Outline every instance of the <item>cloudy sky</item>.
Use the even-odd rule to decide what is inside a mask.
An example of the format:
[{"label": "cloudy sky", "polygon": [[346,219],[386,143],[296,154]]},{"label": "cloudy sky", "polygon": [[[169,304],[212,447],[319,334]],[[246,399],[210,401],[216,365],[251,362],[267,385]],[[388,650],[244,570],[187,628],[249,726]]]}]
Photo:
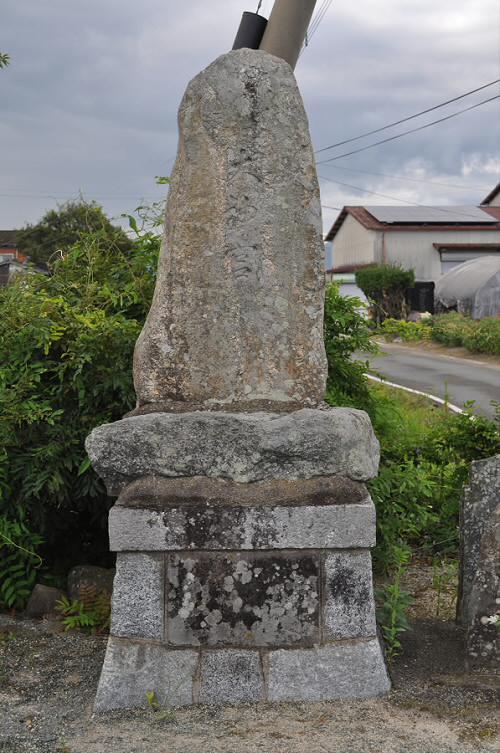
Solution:
[{"label": "cloudy sky", "polygon": [[[131,210],[142,201],[161,198],[166,188],[156,186],[154,176],[169,174],[176,151],[176,111],[187,82],[218,55],[230,48],[243,10],[256,10],[255,0],[29,0],[2,0],[0,11],[0,51],[11,54],[11,66],[0,71],[0,228],[6,229],[37,221],[47,209],[79,194],[99,201],[113,218]],[[296,72],[309,116],[313,141],[317,149],[382,126],[500,78],[500,1],[490,0],[334,0],[300,60]],[[499,99],[429,129],[320,166],[325,231],[331,223],[343,204],[475,204],[500,180],[500,103]],[[446,115],[500,93],[498,84],[397,128],[320,155],[318,159],[334,156]],[[273,0],[263,0],[262,11],[267,16]]]}]

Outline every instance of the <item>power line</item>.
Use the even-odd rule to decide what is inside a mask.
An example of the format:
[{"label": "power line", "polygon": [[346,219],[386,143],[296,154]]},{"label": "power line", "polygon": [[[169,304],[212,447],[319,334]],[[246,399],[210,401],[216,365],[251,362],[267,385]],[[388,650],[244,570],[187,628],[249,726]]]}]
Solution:
[{"label": "power line", "polygon": [[313,19],[308,31],[308,41],[310,42],[317,30],[329,9],[331,5],[333,0],[324,0],[323,4],[318,11],[316,15]]},{"label": "power line", "polygon": [[431,181],[423,179],[414,178],[407,176],[401,176],[362,170],[338,165],[332,166],[331,164],[330,169],[339,169],[345,171],[388,178],[419,183],[423,183],[429,185],[451,188],[466,191],[475,190],[487,192],[490,188],[483,186],[471,185],[465,186],[441,182]]},{"label": "power line", "polygon": [[[78,197],[78,193],[73,194],[70,196],[56,196],[52,194],[34,193],[14,193],[0,193],[0,197],[8,199],[51,199],[54,201],[69,201]],[[92,194],[92,199],[107,199],[111,201],[125,199],[132,199],[135,201],[144,201],[149,200],[156,201],[161,200],[162,196],[143,196],[121,195],[97,194]]]},{"label": "power line", "polygon": [[412,129],[406,131],[368,145],[334,157],[318,162],[319,165],[328,163],[373,148],[377,146],[397,139],[402,137],[425,129],[437,124],[448,120],[500,98],[500,95],[496,95],[492,97],[456,112],[449,115],[416,128]]},{"label": "power line", "polygon": [[322,208],[331,210],[340,211],[341,211],[341,208],[339,207],[335,207],[327,205],[322,205],[321,204]]},{"label": "power line", "polygon": [[384,198],[402,202],[409,205],[427,209],[431,208],[436,211],[440,211],[447,214],[451,213],[455,215],[459,214],[471,220],[477,219],[478,218],[464,212],[459,212],[453,208],[447,209],[440,207],[432,207],[392,196],[377,192],[364,188],[332,179],[321,175],[317,175],[320,179],[359,191]]},{"label": "power line", "polygon": [[309,45],[312,38],[316,32],[318,28],[326,14],[333,0],[323,0],[323,4],[322,4],[313,18],[309,27],[307,31],[305,40],[299,58],[305,50]]},{"label": "power line", "polygon": [[439,104],[384,126],[364,133],[359,135],[330,145],[316,151],[317,154],[363,138],[383,131],[423,115],[457,101],[500,82],[500,78],[491,82]]}]

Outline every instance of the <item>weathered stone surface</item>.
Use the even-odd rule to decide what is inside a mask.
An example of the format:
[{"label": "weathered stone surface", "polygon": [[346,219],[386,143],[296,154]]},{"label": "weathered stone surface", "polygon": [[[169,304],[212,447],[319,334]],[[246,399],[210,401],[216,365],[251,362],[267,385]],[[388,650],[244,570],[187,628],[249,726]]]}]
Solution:
[{"label": "weathered stone surface", "polygon": [[145,553],[119,553],[117,557],[116,575],[114,582],[112,605],[111,634],[117,636],[146,638],[162,640],[164,633],[164,556]]},{"label": "weathered stone surface", "polygon": [[367,548],[375,545],[375,507],[369,498],[364,504],[321,506],[237,507],[205,505],[185,505],[181,507],[169,507],[162,511],[156,510],[136,509],[115,505],[109,514],[110,549],[116,551],[225,550],[239,550],[351,548]]},{"label": "weathered stone surface", "polygon": [[348,408],[333,408],[328,410],[305,409],[283,415],[262,413],[236,414],[215,412],[175,414],[152,414],[128,418],[96,428],[87,439],[86,448],[95,470],[106,482],[109,493],[116,493],[133,480],[145,476],[184,477],[205,476],[223,478],[245,483],[270,479],[306,479],[318,476],[342,475],[357,481],[364,481],[376,476],[379,459],[379,445],[366,412]]},{"label": "weathered stone surface", "polygon": [[198,653],[188,650],[170,651],[163,646],[144,643],[135,643],[131,641],[110,637],[109,639],[95,703],[95,711],[106,711],[123,708],[148,707],[148,702],[146,696],[146,692],[154,692],[161,705],[176,706],[187,705],[193,703],[193,683],[199,660]]},{"label": "weathered stone surface", "polygon": [[370,499],[365,485],[342,476],[323,476],[310,479],[273,479],[245,484],[219,478],[199,477],[178,478],[144,477],[132,482],[123,489],[116,503],[118,506],[163,511],[169,507],[190,505],[270,507],[275,506],[310,506],[356,504],[365,503]]},{"label": "weathered stone surface", "polygon": [[268,699],[272,701],[313,701],[348,698],[363,698],[383,695],[390,691],[390,684],[379,643],[377,639],[355,643],[345,642],[312,649],[284,650],[270,651],[269,656]]},{"label": "weathered stone surface", "polygon": [[332,639],[363,638],[376,636],[376,627],[374,597],[373,592],[371,557],[369,551],[327,553],[325,560],[325,582],[324,586],[325,598],[324,631],[325,640]]},{"label": "weathered stone surface", "polygon": [[260,657],[258,651],[249,651],[230,649],[226,650],[203,651],[201,659],[201,682],[198,702],[207,704],[218,703],[253,702],[264,699],[264,683]]},{"label": "weathered stone surface", "polygon": [[319,639],[319,556],[311,554],[287,554],[282,556],[265,554],[237,553],[230,555],[195,553],[188,555],[169,555],[167,561],[168,597],[167,642],[179,646],[223,646],[311,645]]},{"label": "weathered stone surface", "polygon": [[40,584],[36,584],[29,598],[25,611],[25,616],[31,618],[40,618],[48,615],[53,616],[57,614],[56,603],[64,596],[64,592],[57,588],[47,586]]},{"label": "weathered stone surface", "polygon": [[103,593],[111,595],[115,570],[89,565],[81,565],[73,568],[68,575],[67,584],[68,595],[71,600],[84,601],[90,595],[93,599],[97,593]]},{"label": "weathered stone surface", "polygon": [[203,404],[238,404],[237,410],[279,409],[283,406],[317,405],[324,397],[326,365],[322,334],[324,257],[319,189],[307,119],[296,81],[288,64],[263,52],[242,49],[222,56],[190,82],[179,110],[179,146],[168,198],[165,232],[153,304],[135,350],[134,379],[139,404],[170,400]]},{"label": "weathered stone surface", "polygon": [[500,668],[500,630],[488,621],[500,608],[500,454],[491,458],[472,462],[469,485],[465,488],[460,511],[461,571],[458,615],[467,632],[467,652],[472,664],[487,664],[492,667]]}]

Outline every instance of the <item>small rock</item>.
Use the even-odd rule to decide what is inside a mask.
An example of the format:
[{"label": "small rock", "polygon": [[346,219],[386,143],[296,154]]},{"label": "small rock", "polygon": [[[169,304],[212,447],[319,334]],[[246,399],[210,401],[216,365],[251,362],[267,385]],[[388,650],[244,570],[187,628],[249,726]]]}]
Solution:
[{"label": "small rock", "polygon": [[74,567],[68,575],[67,588],[70,600],[77,600],[85,602],[89,595],[93,598],[99,593],[103,592],[111,595],[113,586],[113,581],[115,573],[115,569],[108,569],[96,566],[86,565]]},{"label": "small rock", "polygon": [[30,618],[40,618],[49,615],[53,616],[57,614],[56,609],[56,604],[65,593],[60,589],[39,584],[36,584],[34,588],[29,600],[25,611],[25,615]]}]

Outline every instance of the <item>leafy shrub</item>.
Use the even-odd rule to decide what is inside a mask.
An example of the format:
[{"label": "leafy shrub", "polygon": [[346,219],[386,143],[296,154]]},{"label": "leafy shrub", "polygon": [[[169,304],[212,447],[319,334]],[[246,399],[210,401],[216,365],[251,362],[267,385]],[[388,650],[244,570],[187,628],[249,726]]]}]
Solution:
[{"label": "leafy shrub", "polygon": [[464,338],[473,326],[472,320],[456,312],[448,313],[433,317],[431,321],[432,331],[432,339],[449,347],[457,347],[463,345]]},{"label": "leafy shrub", "polygon": [[37,552],[42,543],[42,539],[38,534],[31,532],[22,521],[11,521],[0,515],[0,607],[23,609],[35,584],[38,570],[43,562]]},{"label": "leafy shrub", "polygon": [[393,339],[397,337],[401,338],[404,342],[408,342],[426,340],[430,339],[432,330],[429,324],[424,321],[420,322],[414,322],[389,318],[380,325],[380,333],[389,339]]},{"label": "leafy shrub", "polygon": [[411,595],[402,588],[401,583],[402,577],[411,558],[411,552],[407,546],[393,546],[392,553],[393,557],[391,570],[393,574],[393,582],[386,583],[380,588],[376,590],[377,608],[377,616],[387,648],[386,654],[389,664],[401,651],[401,643],[398,636],[409,629],[409,625],[406,614],[413,601]]},{"label": "leafy shrub", "polygon": [[86,599],[81,601],[77,600],[70,601],[65,595],[57,602],[56,610],[65,617],[62,621],[66,631],[79,629],[92,634],[105,632],[109,630],[111,609],[110,595],[103,592],[96,592],[91,596],[87,595]]},{"label": "leafy shrub", "polygon": [[469,414],[447,414],[441,409],[426,405],[424,399],[376,386],[372,389],[373,397],[371,414],[375,430],[381,443],[381,463],[379,476],[368,484],[377,509],[378,542],[374,554],[374,560],[378,570],[388,572],[392,566],[394,548],[405,544],[428,553],[456,551],[458,539],[458,512],[463,486],[468,480],[470,461],[492,456],[500,452],[500,434],[497,423],[481,416]]},{"label": "leafy shrub", "polygon": [[0,513],[13,521],[22,520],[45,539],[43,554],[49,566],[63,569],[79,560],[107,563],[106,517],[110,504],[101,481],[89,466],[84,448],[84,438],[96,425],[119,419],[134,403],[131,369],[133,347],[147,313],[153,290],[159,239],[147,233],[136,240],[129,251],[111,244],[107,234],[101,231],[86,236],[55,262],[52,276],[35,275],[23,276],[0,292],[0,448]]},{"label": "leafy shrub", "polygon": [[328,364],[327,399],[331,405],[354,405],[367,407],[370,402],[370,395],[364,373],[367,369],[367,362],[350,358],[355,352],[376,353],[378,349],[371,339],[372,333],[367,321],[360,312],[365,306],[358,297],[342,296],[337,285],[331,284],[327,286],[325,298],[324,333],[325,346]]},{"label": "leafy shrub", "polygon": [[473,352],[484,353],[500,356],[500,318],[485,318],[474,323],[474,325],[464,332],[463,339],[463,345]]},{"label": "leafy shrub", "polygon": [[473,414],[473,403],[469,403],[469,412],[461,414],[447,414],[443,420],[433,426],[429,431],[425,441],[419,450],[419,454],[423,457],[430,460],[439,458],[441,462],[452,462],[469,464],[471,461],[489,457],[500,453],[500,418],[497,405],[497,415],[493,421],[485,417]]},{"label": "leafy shrub", "polygon": [[379,571],[388,572],[392,566],[394,548],[404,544],[431,553],[455,548],[458,541],[458,517],[459,501],[463,485],[465,464],[453,463],[442,464],[425,461],[418,462],[413,459],[403,459],[398,463],[393,462],[380,468],[379,476],[368,484],[377,510],[377,547],[374,552],[374,561]]},{"label": "leafy shrub", "polygon": [[370,302],[373,316],[377,324],[381,324],[386,318],[405,319],[408,314],[408,306],[406,302],[406,290],[414,285],[415,279],[413,270],[404,270],[397,265],[383,264],[363,268],[356,271],[356,283],[365,294]]}]

